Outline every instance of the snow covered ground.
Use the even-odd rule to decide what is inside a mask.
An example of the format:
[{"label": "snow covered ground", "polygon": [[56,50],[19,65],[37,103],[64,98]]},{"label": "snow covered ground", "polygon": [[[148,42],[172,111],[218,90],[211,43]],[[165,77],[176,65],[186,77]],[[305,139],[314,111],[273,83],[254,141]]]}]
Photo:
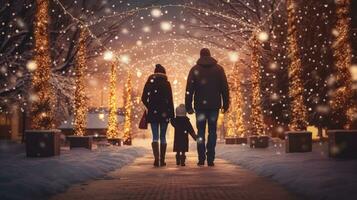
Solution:
[{"label": "snow covered ground", "polygon": [[0,142],[0,200],[15,199],[44,199],[56,193],[64,191],[73,184],[80,183],[91,179],[104,178],[107,173],[123,166],[131,162],[137,157],[144,155],[148,151],[142,147],[101,147],[91,151],[85,149],[61,150],[61,156],[49,158],[26,158],[23,145],[5,142]]},{"label": "snow covered ground", "polygon": [[[320,200],[353,199],[357,199],[357,161],[347,160],[339,160],[329,159],[327,153],[327,144],[314,144],[313,148],[313,152],[307,153],[294,153],[286,154],[283,142],[277,142],[267,149],[252,149],[247,146],[237,145],[218,145],[216,151],[217,157],[225,159],[253,171],[262,176],[267,177],[276,181],[291,191],[306,198]],[[239,177],[234,177],[238,179]]]}]

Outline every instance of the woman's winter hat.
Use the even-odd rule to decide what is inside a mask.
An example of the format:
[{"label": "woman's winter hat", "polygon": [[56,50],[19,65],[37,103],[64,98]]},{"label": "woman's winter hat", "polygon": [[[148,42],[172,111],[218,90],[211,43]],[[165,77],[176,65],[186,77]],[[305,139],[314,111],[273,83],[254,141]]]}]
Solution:
[{"label": "woman's winter hat", "polygon": [[184,104],[180,104],[176,109],[176,116],[186,116],[186,109]]},{"label": "woman's winter hat", "polygon": [[159,73],[166,74],[166,70],[165,69],[161,64],[156,64],[155,68],[154,73]]},{"label": "woman's winter hat", "polygon": [[210,50],[208,48],[205,48],[201,49],[200,53],[200,57],[210,57],[211,55]]}]

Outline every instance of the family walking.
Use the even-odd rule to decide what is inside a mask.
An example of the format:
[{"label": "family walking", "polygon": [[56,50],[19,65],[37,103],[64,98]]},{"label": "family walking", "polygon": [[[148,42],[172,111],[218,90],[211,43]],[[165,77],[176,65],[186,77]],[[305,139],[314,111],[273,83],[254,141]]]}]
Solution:
[{"label": "family walking", "polygon": [[[203,48],[200,52],[200,57],[197,62],[190,71],[187,79],[185,103],[180,105],[176,108],[176,114],[175,116],[172,91],[171,86],[167,78],[165,68],[158,63],[155,67],[154,74],[150,75],[144,87],[142,97],[142,101],[147,110],[147,122],[150,123],[153,137],[152,142],[152,147],[154,158],[154,166],[166,166],[165,157],[167,145],[166,138],[166,133],[169,121],[175,129],[174,144],[174,152],[176,152],[176,165],[185,166],[185,154],[188,150],[188,134],[190,134],[197,143],[198,161],[197,166],[203,166],[207,160],[207,166],[214,166],[216,140],[218,135],[216,134],[219,111],[226,112],[229,107],[229,90],[226,76],[224,70],[211,55],[209,49]],[[195,113],[196,117],[197,136],[186,113],[191,114]],[[208,123],[208,139],[206,144],[205,134]],[[191,104],[194,103],[194,108]]]}]

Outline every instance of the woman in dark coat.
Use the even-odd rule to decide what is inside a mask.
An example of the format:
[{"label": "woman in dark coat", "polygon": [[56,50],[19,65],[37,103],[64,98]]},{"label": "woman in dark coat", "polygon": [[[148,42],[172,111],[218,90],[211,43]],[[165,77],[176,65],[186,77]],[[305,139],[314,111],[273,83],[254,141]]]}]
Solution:
[{"label": "woman in dark coat", "polygon": [[186,105],[182,104],[176,108],[176,117],[171,120],[171,125],[175,128],[174,143],[174,147],[173,151],[176,152],[176,164],[178,165],[185,166],[185,158],[186,160],[185,152],[188,152],[189,146],[188,134],[190,134],[195,141],[197,137],[188,117],[186,115],[186,111],[185,106]]},{"label": "woman in dark coat", "polygon": [[[154,166],[165,166],[165,156],[167,144],[166,141],[166,133],[168,124],[170,119],[174,117],[174,110],[172,93],[171,86],[167,78],[165,68],[158,63],[155,68],[154,74],[150,75],[145,85],[142,95],[141,99],[147,110],[147,120],[149,124],[150,122],[153,138],[152,143],[152,147],[155,160],[154,162]],[[159,138],[160,140],[160,156],[159,153]]]}]

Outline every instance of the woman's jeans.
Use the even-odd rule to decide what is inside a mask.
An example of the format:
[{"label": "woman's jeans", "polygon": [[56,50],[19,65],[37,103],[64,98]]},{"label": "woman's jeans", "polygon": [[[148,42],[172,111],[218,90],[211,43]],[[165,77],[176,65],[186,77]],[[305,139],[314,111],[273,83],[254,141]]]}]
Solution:
[{"label": "woman's jeans", "polygon": [[[206,159],[206,153],[207,155],[207,160],[209,163],[213,163],[215,158],[215,151],[217,136],[216,132],[217,130],[217,122],[218,118],[219,110],[196,110],[196,120],[198,132],[197,147],[198,152],[199,156],[199,162],[204,162]],[[208,140],[206,145],[205,143],[205,138],[206,124],[208,124]]]},{"label": "woman's jeans", "polygon": [[160,122],[162,123],[151,123],[151,127],[153,139],[151,140],[154,142],[158,142],[160,138],[160,143],[162,144],[166,144],[166,133],[168,125],[168,123],[164,122]]}]

